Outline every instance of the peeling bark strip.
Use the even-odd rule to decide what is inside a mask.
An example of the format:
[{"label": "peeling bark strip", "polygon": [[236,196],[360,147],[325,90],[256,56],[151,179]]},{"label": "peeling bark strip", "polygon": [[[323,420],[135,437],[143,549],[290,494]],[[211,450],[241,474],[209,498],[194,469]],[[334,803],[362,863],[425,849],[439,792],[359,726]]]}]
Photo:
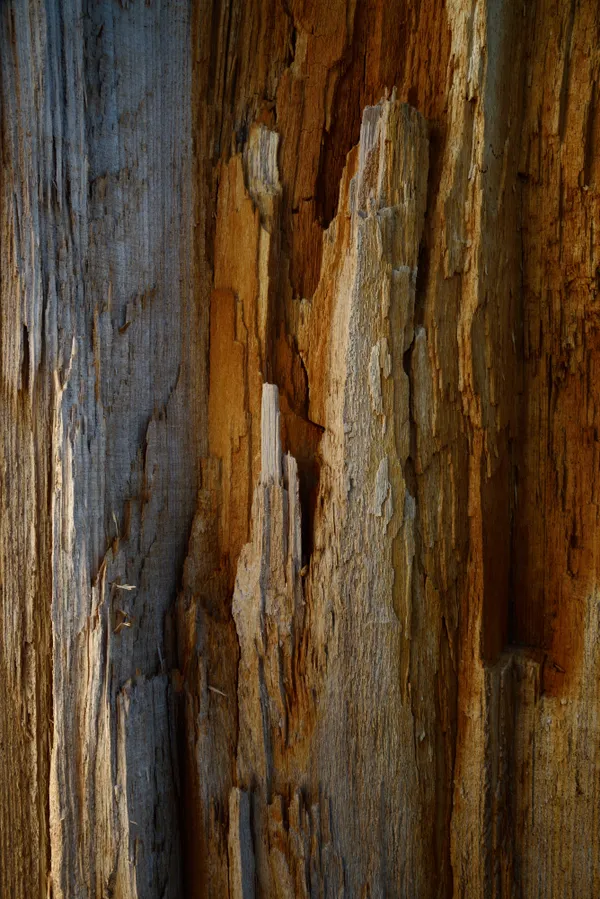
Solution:
[{"label": "peeling bark strip", "polygon": [[260,897],[583,897],[600,895],[600,642],[598,606],[598,386],[600,14],[596,0],[520,4],[490,0],[154,0],[150,2],[5,0],[0,6],[0,683],[0,896],[18,899],[252,899]]}]

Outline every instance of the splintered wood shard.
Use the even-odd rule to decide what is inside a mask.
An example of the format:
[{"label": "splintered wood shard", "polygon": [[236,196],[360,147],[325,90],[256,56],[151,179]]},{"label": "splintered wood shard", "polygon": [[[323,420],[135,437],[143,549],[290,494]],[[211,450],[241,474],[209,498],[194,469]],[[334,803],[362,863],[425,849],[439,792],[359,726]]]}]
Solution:
[{"label": "splintered wood shard", "polygon": [[280,427],[279,394],[278,389],[275,385],[265,384],[262,393],[261,424],[261,454],[262,462],[261,479],[263,484],[273,483],[278,484],[281,479],[281,471],[282,461]]},{"label": "splintered wood shard", "polygon": [[252,516],[252,541],[243,548],[238,566],[233,602],[233,612],[240,645],[240,671],[238,681],[238,703],[240,710],[240,736],[238,746],[238,773],[242,784],[254,784],[267,795],[271,787],[274,745],[286,744],[288,720],[292,699],[292,673],[303,611],[302,584],[299,572],[301,565],[301,529],[297,466],[295,460],[288,455],[285,460],[285,482],[281,476],[281,446],[279,430],[279,403],[277,386],[265,384],[263,389],[262,412],[262,440],[263,454],[261,478],[255,489]]}]

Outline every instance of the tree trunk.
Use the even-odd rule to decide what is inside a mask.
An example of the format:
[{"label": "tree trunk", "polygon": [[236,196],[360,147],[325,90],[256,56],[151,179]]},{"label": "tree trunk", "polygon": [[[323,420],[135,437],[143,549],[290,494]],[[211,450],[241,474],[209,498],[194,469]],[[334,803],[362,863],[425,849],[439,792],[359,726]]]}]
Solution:
[{"label": "tree trunk", "polygon": [[600,478],[600,114],[600,6],[593,0],[146,0],[4,0],[0,5],[0,338],[1,342],[0,517],[0,896],[18,899],[175,899],[277,897],[600,897]]}]

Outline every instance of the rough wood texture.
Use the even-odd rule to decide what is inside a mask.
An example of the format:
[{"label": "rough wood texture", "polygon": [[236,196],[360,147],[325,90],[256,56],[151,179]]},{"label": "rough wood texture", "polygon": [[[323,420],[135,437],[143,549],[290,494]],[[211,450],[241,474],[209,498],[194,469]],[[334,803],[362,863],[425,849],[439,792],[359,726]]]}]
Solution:
[{"label": "rough wood texture", "polygon": [[203,430],[198,412],[206,386],[201,367],[190,362],[208,341],[197,323],[192,278],[192,147],[190,14],[186,3],[121,8],[112,3],[86,4],[2,4],[3,182],[2,216],[3,464],[3,672],[8,700],[2,704],[3,784],[23,780],[2,806],[2,895],[20,896],[180,895],[180,844],[177,819],[172,687],[165,665],[165,613],[173,604],[193,513]]},{"label": "rough wood texture", "polygon": [[598,607],[598,391],[600,7],[596,1],[422,0],[154,0],[150,2],[6,0],[0,4],[1,175],[0,180],[0,679],[0,897],[139,899],[294,897],[583,897],[600,895],[600,641]]}]

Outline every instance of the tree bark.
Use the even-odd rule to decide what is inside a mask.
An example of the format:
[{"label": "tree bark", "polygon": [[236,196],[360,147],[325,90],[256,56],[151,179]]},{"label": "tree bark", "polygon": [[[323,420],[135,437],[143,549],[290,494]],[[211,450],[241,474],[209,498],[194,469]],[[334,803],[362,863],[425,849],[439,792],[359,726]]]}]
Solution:
[{"label": "tree bark", "polygon": [[595,0],[310,0],[6,0],[0,4],[0,337],[1,345],[0,512],[0,895],[17,899],[199,899],[203,897],[576,897],[600,895],[600,594],[598,584],[600,285],[600,7]]}]

